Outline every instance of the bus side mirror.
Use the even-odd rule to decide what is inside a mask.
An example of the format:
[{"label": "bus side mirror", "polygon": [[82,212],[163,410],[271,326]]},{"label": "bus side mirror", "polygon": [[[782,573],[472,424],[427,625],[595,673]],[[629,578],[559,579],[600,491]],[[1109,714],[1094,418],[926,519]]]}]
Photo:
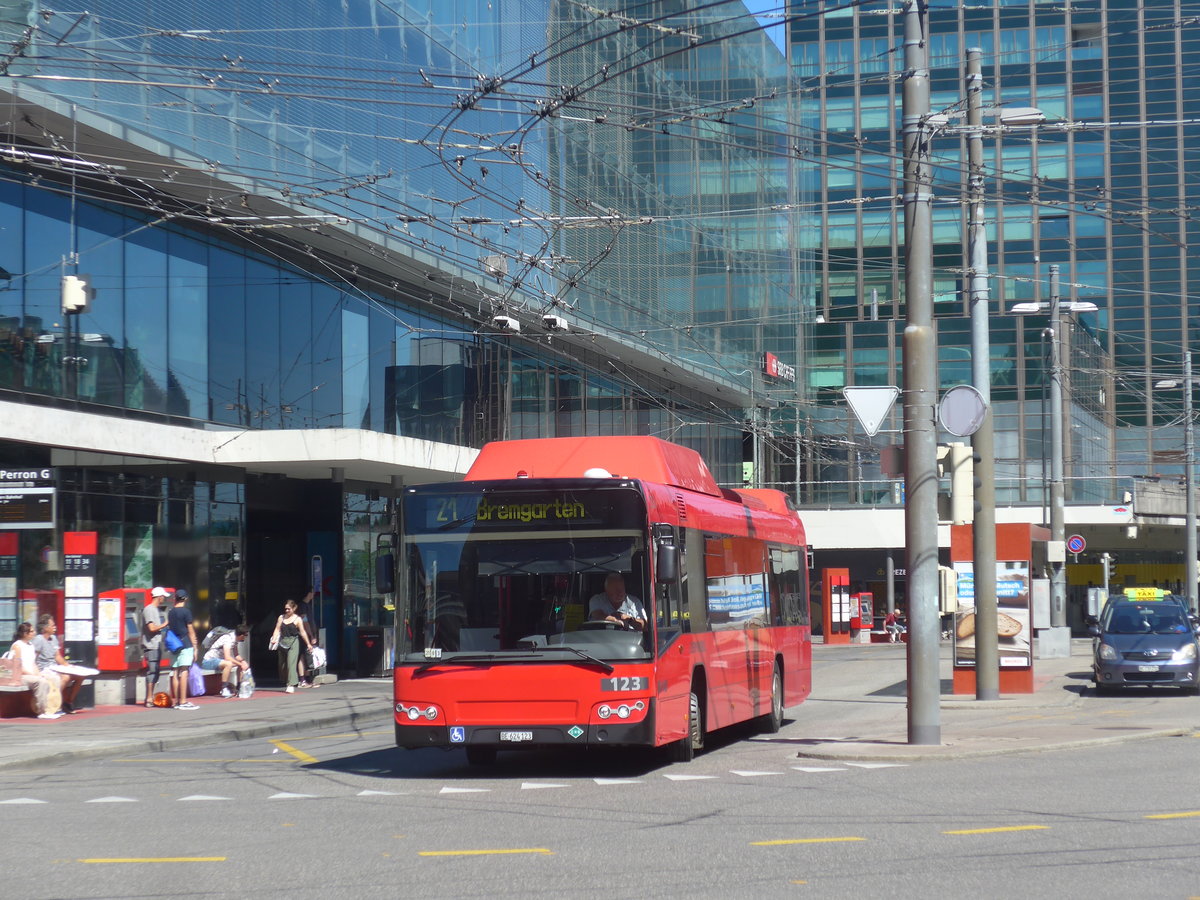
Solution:
[{"label": "bus side mirror", "polygon": [[395,568],[394,537],[389,534],[380,534],[377,539],[375,566],[375,585],[377,593],[388,594],[395,592]]},{"label": "bus side mirror", "polygon": [[667,544],[658,544],[656,558],[656,580],[660,583],[674,584],[679,580],[679,551],[677,547]]}]

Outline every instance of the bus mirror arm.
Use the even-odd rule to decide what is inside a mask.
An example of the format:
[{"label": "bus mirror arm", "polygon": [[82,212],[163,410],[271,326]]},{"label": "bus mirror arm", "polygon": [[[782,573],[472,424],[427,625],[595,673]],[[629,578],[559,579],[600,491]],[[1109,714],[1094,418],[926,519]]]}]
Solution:
[{"label": "bus mirror arm", "polygon": [[656,553],[656,579],[658,583],[671,584],[676,583],[679,579],[679,549],[671,544],[659,544]]},{"label": "bus mirror arm", "polygon": [[396,537],[387,533],[378,535],[376,546],[375,570],[376,592],[383,594],[389,594],[395,592],[395,568],[396,558],[394,552],[396,544]]}]

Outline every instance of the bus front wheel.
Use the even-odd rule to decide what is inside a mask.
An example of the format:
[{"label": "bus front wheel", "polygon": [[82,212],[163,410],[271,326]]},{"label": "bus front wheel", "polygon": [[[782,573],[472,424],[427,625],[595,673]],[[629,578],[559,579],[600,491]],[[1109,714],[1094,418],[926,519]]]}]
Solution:
[{"label": "bus front wheel", "polygon": [[674,762],[692,762],[697,752],[703,751],[704,741],[704,730],[702,706],[699,696],[694,689],[689,695],[689,727],[687,735],[672,745]]}]

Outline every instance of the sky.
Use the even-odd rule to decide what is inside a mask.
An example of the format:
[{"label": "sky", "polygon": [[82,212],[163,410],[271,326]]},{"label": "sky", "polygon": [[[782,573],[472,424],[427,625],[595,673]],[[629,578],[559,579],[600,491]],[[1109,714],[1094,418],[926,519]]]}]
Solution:
[{"label": "sky", "polygon": [[[759,18],[766,28],[767,34],[782,51],[784,50],[785,28],[780,24],[781,20],[780,15],[786,11],[786,0],[743,0],[747,8]],[[777,15],[767,18],[761,16],[766,11]]]}]

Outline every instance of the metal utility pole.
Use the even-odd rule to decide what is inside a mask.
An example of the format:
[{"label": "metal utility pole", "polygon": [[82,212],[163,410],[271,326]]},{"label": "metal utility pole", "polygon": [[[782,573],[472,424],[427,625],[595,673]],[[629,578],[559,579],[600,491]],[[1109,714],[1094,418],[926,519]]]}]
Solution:
[{"label": "metal utility pole", "polygon": [[990,394],[990,343],[989,322],[990,304],[984,198],[981,49],[972,47],[967,53],[966,85],[968,158],[968,242],[970,267],[969,298],[971,327],[972,380],[985,405],[982,423],[972,438],[974,478],[973,557],[975,620],[975,671],[977,700],[999,700],[999,666],[996,582],[996,544],[994,466],[994,424]]},{"label": "metal utility pole", "polygon": [[1063,369],[1061,357],[1059,266],[1053,263],[1049,268],[1050,288],[1049,328],[1051,335],[1050,405],[1051,427],[1050,525],[1051,545],[1048,549],[1048,557],[1051,567],[1050,628],[1066,627],[1065,602],[1065,501],[1064,478],[1064,446]]},{"label": "metal utility pole", "polygon": [[902,107],[905,292],[907,318],[903,341],[903,397],[905,456],[905,524],[909,642],[907,648],[908,702],[908,740],[910,744],[940,744],[940,707],[937,500],[935,401],[936,397],[936,342],[933,324],[932,267],[932,179],[929,144],[930,80],[928,68],[928,21],[926,0],[906,0],[904,7],[904,74]]},{"label": "metal utility pole", "polygon": [[1197,609],[1197,516],[1194,477],[1195,454],[1192,368],[1192,356],[1190,351],[1185,351],[1184,356],[1185,451],[1185,488],[1186,492],[1185,519],[1186,536],[1185,551],[1185,570],[1186,584],[1185,593],[1189,610],[1195,613]]}]

